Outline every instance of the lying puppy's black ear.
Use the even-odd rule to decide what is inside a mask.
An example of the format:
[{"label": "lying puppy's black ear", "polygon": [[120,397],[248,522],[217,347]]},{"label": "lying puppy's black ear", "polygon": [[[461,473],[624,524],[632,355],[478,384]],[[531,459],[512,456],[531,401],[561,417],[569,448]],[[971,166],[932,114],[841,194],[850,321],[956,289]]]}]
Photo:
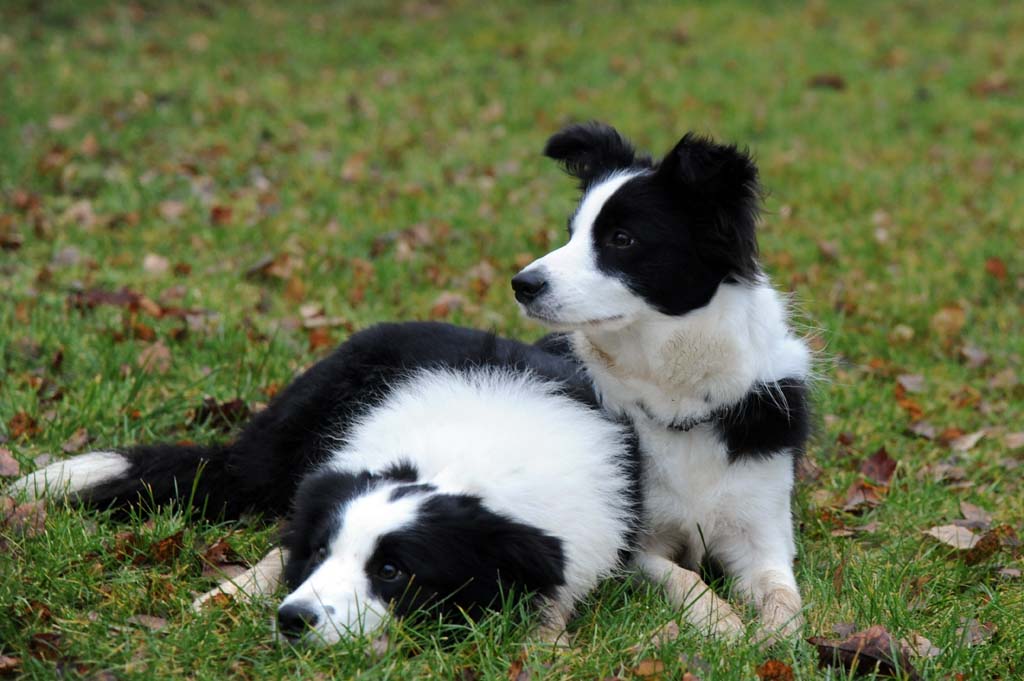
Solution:
[{"label": "lying puppy's black ear", "polygon": [[617,130],[610,126],[596,121],[586,123],[569,125],[549,139],[544,149],[544,155],[561,163],[566,172],[580,180],[581,189],[586,189],[596,180],[616,170],[629,168],[638,165],[650,166],[650,159],[646,156],[638,158],[635,149]]},{"label": "lying puppy's black ear", "polygon": [[678,201],[697,230],[695,236],[703,248],[702,255],[723,262],[736,279],[753,280],[760,272],[757,257],[756,225],[760,209],[761,193],[756,165],[748,152],[733,145],[716,143],[710,139],[693,133],[687,133],[659,164],[656,178]]}]

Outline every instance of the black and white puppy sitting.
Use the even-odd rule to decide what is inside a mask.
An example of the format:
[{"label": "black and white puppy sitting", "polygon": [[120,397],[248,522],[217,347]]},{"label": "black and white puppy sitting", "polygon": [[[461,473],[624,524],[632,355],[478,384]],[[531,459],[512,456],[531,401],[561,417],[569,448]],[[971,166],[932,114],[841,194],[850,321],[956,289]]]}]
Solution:
[{"label": "black and white puppy sitting", "polygon": [[16,482],[13,489],[32,496],[48,492],[66,493],[92,506],[123,508],[145,503],[185,502],[211,517],[235,517],[253,509],[268,517],[291,513],[280,552],[274,551],[240,580],[242,591],[271,593],[282,575],[290,591],[278,610],[278,630],[287,637],[329,644],[351,634],[376,630],[389,614],[400,616],[430,608],[447,617],[477,616],[507,593],[530,593],[541,600],[544,638],[558,637],[576,602],[619,566],[634,537],[639,515],[639,457],[633,432],[603,415],[576,364],[538,348],[441,323],[382,324],[356,335],[293,382],[266,410],[254,416],[234,443],[210,447],[162,445],[140,446],[120,452],[95,452],[55,463]]},{"label": "black and white puppy sitting", "polygon": [[[812,364],[809,349],[789,328],[785,303],[759,267],[755,230],[760,198],[757,169],[750,157],[739,149],[687,133],[659,162],[640,155],[613,127],[594,123],[569,126],[550,139],[544,152],[579,180],[583,196],[569,221],[569,243],[527,266],[511,282],[524,313],[557,330],[568,331],[572,352],[584,363],[605,408],[634,422],[644,455],[645,525],[637,564],[648,577],[665,584],[674,601],[683,606],[693,597],[681,585],[693,583],[694,575],[678,564],[694,569],[709,553],[757,608],[769,632],[793,633],[801,626],[801,601],[792,567],[795,549],[790,503],[795,461],[802,453],[809,430],[807,383]],[[742,625],[724,602],[716,602],[712,631],[736,631]]]}]

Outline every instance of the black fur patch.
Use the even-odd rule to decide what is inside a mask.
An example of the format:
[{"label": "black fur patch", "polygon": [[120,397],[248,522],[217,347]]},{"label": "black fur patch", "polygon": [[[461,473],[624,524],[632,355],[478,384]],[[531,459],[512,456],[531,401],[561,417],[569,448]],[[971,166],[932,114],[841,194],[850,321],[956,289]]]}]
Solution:
[{"label": "black fur patch", "polygon": [[547,141],[543,154],[560,162],[567,173],[580,180],[580,187],[585,190],[598,180],[617,170],[633,167],[649,167],[652,163],[648,156],[638,156],[634,148],[617,130],[603,123],[594,121],[586,123],[570,125],[554,135]]},{"label": "black fur patch", "polygon": [[794,378],[779,380],[777,385],[762,384],[752,391],[739,403],[729,408],[715,420],[716,426],[727,446],[731,462],[749,458],[765,458],[785,449],[795,451],[794,460],[802,455],[810,431],[811,413],[807,387],[804,381]]},{"label": "black fur patch", "polygon": [[282,545],[289,553],[284,574],[285,582],[291,591],[297,588],[312,572],[316,565],[315,556],[319,548],[327,545],[333,535],[340,529],[337,513],[348,501],[365,493],[381,482],[381,477],[365,472],[356,474],[333,471],[322,471],[308,476],[299,487],[295,496],[295,508],[282,535]]},{"label": "black fur patch", "polygon": [[[707,304],[723,281],[753,281],[759,272],[755,231],[759,194],[756,169],[749,157],[732,146],[720,145],[688,134],[661,162],[654,173],[646,173],[628,180],[606,201],[594,223],[592,235],[598,266],[603,272],[621,279],[630,289],[664,314],[680,315]],[[625,248],[615,242],[623,232],[633,241]]]},{"label": "black fur patch", "polygon": [[[476,496],[438,494],[427,499],[420,508],[417,520],[411,526],[382,536],[366,568],[373,594],[392,605],[399,618],[431,606],[438,608],[443,616],[458,618],[462,611],[476,617],[506,594],[525,593],[549,595],[564,582],[565,560],[560,540],[538,529],[492,512]],[[400,579],[385,581],[376,574],[384,563],[396,564],[403,573]]]},{"label": "black fur patch", "polygon": [[418,494],[436,491],[435,485],[424,483],[409,484],[396,487],[389,496],[389,501],[394,501],[413,494]]}]

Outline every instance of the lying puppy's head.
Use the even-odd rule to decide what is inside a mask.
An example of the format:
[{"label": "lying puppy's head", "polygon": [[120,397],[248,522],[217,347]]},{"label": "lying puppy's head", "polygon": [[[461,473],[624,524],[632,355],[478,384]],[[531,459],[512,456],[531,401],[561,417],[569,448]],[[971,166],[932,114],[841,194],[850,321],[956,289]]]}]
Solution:
[{"label": "lying puppy's head", "polygon": [[431,483],[419,481],[412,466],[400,466],[380,474],[322,471],[309,476],[298,488],[295,511],[282,541],[289,554],[284,578],[291,592],[278,609],[278,631],[288,639],[330,644],[348,636],[372,632],[391,614],[400,617],[430,608],[446,618],[474,617],[509,593],[551,594],[564,580],[564,557],[560,540],[532,527],[488,510],[482,498],[449,490],[441,491]]},{"label": "lying puppy's head", "polygon": [[556,328],[620,328],[648,314],[679,315],[708,304],[721,282],[748,282],[759,278],[755,232],[760,197],[756,167],[747,153],[689,133],[658,162],[637,154],[631,144],[614,129],[601,123],[568,126],[549,140],[544,151],[580,181],[583,197],[569,221],[570,242],[524,268],[511,282],[517,298],[526,314]]}]

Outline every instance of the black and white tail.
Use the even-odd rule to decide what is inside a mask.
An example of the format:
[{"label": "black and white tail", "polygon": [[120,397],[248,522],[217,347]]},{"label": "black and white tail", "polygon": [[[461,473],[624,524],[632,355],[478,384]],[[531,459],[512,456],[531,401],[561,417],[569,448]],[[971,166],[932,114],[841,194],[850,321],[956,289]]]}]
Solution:
[{"label": "black and white tail", "polygon": [[159,444],[138,446],[123,451],[93,452],[53,463],[18,480],[8,488],[7,493],[22,493],[29,498],[66,496],[85,506],[123,510],[135,507],[151,508],[174,502],[203,516],[211,518],[236,518],[246,510],[227,466],[231,446],[207,446]]}]

